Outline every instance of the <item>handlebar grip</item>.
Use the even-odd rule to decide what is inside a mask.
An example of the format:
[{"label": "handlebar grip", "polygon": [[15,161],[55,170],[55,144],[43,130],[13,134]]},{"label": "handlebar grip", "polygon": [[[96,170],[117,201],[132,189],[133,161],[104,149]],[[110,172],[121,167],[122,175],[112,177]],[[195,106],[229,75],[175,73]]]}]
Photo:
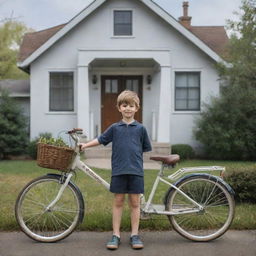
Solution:
[{"label": "handlebar grip", "polygon": [[79,132],[82,133],[83,131],[83,129],[79,128],[74,128],[66,133],[71,134]]},{"label": "handlebar grip", "polygon": [[79,145],[79,151],[82,152],[83,150],[82,149],[82,145]]}]

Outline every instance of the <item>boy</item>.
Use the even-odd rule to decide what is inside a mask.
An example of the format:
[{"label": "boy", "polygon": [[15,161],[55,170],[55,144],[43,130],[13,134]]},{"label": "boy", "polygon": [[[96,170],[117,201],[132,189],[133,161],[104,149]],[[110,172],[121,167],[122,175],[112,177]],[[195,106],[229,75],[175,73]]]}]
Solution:
[{"label": "boy", "polygon": [[101,135],[96,139],[84,144],[80,144],[83,151],[85,148],[95,146],[101,144],[106,145],[112,141],[112,174],[110,187],[110,191],[114,193],[112,225],[113,225],[113,235],[111,240],[107,243],[106,247],[113,250],[118,248],[120,241],[120,226],[125,196],[127,193],[131,215],[131,232],[130,243],[133,249],[143,249],[143,244],[138,234],[140,215],[140,193],[144,194],[143,161],[143,152],[151,151],[151,144],[146,130],[144,126],[133,119],[140,106],[140,101],[136,93],[131,91],[125,90],[117,97],[117,106],[118,110],[122,115],[122,120],[119,122],[112,125]]}]

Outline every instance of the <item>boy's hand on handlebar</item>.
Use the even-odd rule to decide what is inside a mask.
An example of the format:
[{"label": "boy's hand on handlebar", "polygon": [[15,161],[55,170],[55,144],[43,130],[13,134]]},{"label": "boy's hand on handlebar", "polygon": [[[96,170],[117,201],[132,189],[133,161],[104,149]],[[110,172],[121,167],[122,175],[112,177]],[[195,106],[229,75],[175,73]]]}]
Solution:
[{"label": "boy's hand on handlebar", "polygon": [[79,143],[80,150],[83,151],[87,148],[96,146],[100,144],[98,140],[99,139],[95,139],[86,143]]},{"label": "boy's hand on handlebar", "polygon": [[80,151],[84,151],[86,147],[86,143],[79,143],[79,145]]}]

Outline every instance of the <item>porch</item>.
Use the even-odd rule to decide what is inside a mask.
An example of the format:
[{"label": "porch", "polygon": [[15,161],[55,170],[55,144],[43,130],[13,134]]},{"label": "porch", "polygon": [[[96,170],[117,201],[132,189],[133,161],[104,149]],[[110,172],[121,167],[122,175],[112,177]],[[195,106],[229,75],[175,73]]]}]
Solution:
[{"label": "porch", "polygon": [[[78,53],[77,86],[77,126],[83,128],[87,135],[87,139],[92,139],[100,134],[112,123],[120,120],[120,115],[115,108],[117,95],[124,89],[130,89],[136,91],[139,95],[141,99],[141,109],[140,116],[136,117],[146,128],[152,141],[159,143],[170,143],[170,120],[171,98],[171,77],[170,54],[169,50],[86,50],[80,49]],[[105,154],[103,149],[99,154]]]}]

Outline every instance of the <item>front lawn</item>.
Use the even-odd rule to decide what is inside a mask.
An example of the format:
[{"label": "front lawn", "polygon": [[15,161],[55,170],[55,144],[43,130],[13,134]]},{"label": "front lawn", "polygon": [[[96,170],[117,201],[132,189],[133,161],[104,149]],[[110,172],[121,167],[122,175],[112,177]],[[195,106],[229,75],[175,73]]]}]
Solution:
[{"label": "front lawn", "polygon": [[[34,178],[52,172],[59,173],[56,171],[44,169],[37,166],[35,161],[0,161],[0,230],[12,231],[19,229],[15,220],[14,211],[15,201],[19,192],[25,184]],[[107,231],[112,229],[111,219],[112,199],[112,195],[103,187],[87,176],[82,173],[78,173],[74,180],[81,190],[85,199],[86,207],[85,218],[79,229],[82,230]],[[256,205],[252,204],[240,204],[236,206],[236,214],[231,229],[256,229]],[[253,162],[210,161],[200,160],[192,160],[180,163],[175,169],[187,166],[221,165],[226,167],[228,172],[235,169],[241,169],[252,168],[256,166]],[[170,229],[170,224],[165,216],[158,216],[151,220],[141,221],[141,229],[158,230],[166,230]],[[151,189],[157,170],[145,170],[145,184],[146,198]],[[128,206],[126,206],[123,216],[122,225],[122,230],[130,230],[130,224]],[[155,203],[161,203],[163,197],[167,188],[164,184],[159,187],[156,196]],[[110,170],[105,170],[95,169],[97,173],[109,182],[110,180]],[[166,171],[166,174],[170,175],[171,171]]]}]

